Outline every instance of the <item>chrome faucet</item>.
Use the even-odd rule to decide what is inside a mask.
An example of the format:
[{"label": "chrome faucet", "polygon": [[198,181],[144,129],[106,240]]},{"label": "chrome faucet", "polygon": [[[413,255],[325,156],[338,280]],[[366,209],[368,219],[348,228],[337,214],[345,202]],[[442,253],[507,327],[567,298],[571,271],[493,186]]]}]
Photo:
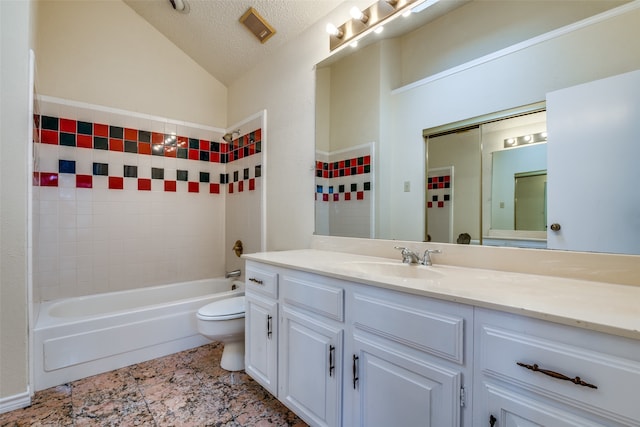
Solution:
[{"label": "chrome faucet", "polygon": [[402,262],[406,264],[420,264],[426,266],[432,266],[431,254],[437,253],[441,253],[441,250],[435,249],[426,249],[422,257],[421,257],[415,252],[405,247],[396,246],[393,248],[400,250],[402,258]]}]

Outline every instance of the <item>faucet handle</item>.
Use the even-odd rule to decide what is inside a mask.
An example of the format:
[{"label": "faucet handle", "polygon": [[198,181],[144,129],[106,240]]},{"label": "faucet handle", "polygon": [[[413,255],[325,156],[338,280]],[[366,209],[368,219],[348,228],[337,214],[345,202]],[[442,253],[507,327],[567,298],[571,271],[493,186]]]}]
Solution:
[{"label": "faucet handle", "polygon": [[413,251],[406,247],[396,246],[393,247],[401,251],[402,258],[402,262],[408,264],[414,263],[418,262],[418,255]]},{"label": "faucet handle", "polygon": [[421,264],[427,266],[431,266],[432,264],[431,258],[431,254],[439,254],[443,252],[439,249],[426,249],[424,253],[422,260],[421,259]]}]

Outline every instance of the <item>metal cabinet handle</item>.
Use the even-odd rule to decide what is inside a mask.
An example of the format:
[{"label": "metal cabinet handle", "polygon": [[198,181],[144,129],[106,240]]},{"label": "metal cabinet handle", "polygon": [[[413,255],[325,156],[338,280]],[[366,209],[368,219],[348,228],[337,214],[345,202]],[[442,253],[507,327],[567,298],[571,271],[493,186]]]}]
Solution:
[{"label": "metal cabinet handle", "polygon": [[550,225],[551,230],[555,232],[560,231],[561,227],[561,225],[557,223],[554,223]]},{"label": "metal cabinet handle", "polygon": [[267,338],[270,339],[271,339],[272,335],[272,317],[271,315],[267,315]]},{"label": "metal cabinet handle", "polygon": [[492,415],[490,415],[489,419],[490,427],[494,427],[495,423],[496,425],[497,419]]},{"label": "metal cabinet handle", "polygon": [[553,371],[544,369],[540,369],[538,365],[536,364],[531,365],[519,362],[517,362],[517,365],[533,371],[538,372],[557,379],[564,380],[571,382],[577,385],[583,386],[595,389],[599,388],[592,384],[588,383],[584,381],[579,377],[572,378],[560,373]]},{"label": "metal cabinet handle", "polygon": [[329,377],[333,376],[333,371],[334,373],[335,367],[334,360],[335,346],[331,345],[329,347]]},{"label": "metal cabinet handle", "polygon": [[357,383],[359,379],[357,374],[358,370],[358,363],[359,357],[354,354],[353,357],[353,363],[352,367],[353,373],[353,385],[354,391],[357,387]]},{"label": "metal cabinet handle", "polygon": [[257,284],[262,285],[263,283],[263,281],[259,279],[255,278],[251,277],[253,278],[249,278],[249,281],[253,282]]}]

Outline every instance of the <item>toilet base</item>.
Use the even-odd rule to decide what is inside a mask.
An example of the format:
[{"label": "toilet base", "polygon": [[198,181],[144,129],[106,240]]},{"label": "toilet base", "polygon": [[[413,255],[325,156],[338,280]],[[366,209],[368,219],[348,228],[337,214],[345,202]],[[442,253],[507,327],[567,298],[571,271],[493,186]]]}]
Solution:
[{"label": "toilet base", "polygon": [[220,367],[228,371],[237,371],[244,370],[244,356],[245,344],[243,340],[242,341],[228,342],[224,344],[223,352],[220,363]]}]

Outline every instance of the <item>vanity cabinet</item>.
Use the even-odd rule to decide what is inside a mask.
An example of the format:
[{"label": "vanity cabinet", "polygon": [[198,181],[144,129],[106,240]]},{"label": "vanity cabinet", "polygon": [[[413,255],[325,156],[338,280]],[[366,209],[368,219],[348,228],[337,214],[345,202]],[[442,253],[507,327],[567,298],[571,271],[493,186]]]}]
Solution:
[{"label": "vanity cabinet", "polygon": [[245,293],[245,371],[261,385],[271,393],[277,396],[278,376],[277,364],[278,360],[277,348],[278,338],[278,305],[277,301],[278,283],[278,275],[275,270],[267,266],[258,266],[247,262]]},{"label": "vanity cabinet", "polygon": [[[467,353],[471,347],[471,334],[465,331],[472,326],[473,311],[472,307],[364,285],[291,269],[277,268],[248,261],[247,266],[247,308],[246,371],[311,426],[366,426],[413,425],[441,427],[471,426],[471,417],[462,418],[464,409],[464,381],[471,378]],[[251,283],[251,279],[257,277],[264,282],[267,270],[275,279],[278,288],[266,298],[264,284]],[[278,325],[272,324],[273,335],[265,339],[268,312],[267,303],[277,311]],[[277,339],[277,372],[275,376],[266,367],[273,358],[273,339]],[[263,335],[254,339],[252,333]],[[277,392],[272,389],[277,381]]]},{"label": "vanity cabinet", "polygon": [[[483,427],[640,427],[640,401],[637,390],[640,385],[640,341],[586,329],[456,302],[438,299],[387,288],[357,283],[358,279],[340,280],[335,277],[247,261],[246,369],[248,373],[311,426],[376,427],[380,426]],[[470,283],[481,288],[486,283]]]},{"label": "vanity cabinet", "polygon": [[348,303],[351,330],[348,342],[351,377],[345,390],[345,426],[430,426],[437,427],[471,425],[470,417],[463,424],[462,413],[465,408],[464,395],[464,380],[471,377],[466,361],[466,350],[471,347],[470,334],[465,333],[465,329],[471,327],[473,315],[472,307],[434,300],[423,297],[372,287],[352,285]]},{"label": "vanity cabinet", "polygon": [[341,417],[343,332],[344,308],[344,290],[341,283],[306,273],[283,270],[281,274],[281,321],[279,349],[279,381],[278,398],[302,418],[315,426],[339,426]]},{"label": "vanity cabinet", "polygon": [[640,426],[640,402],[637,391],[640,380],[640,346],[637,341],[505,313],[475,308],[475,332],[474,425],[502,427],[519,426],[581,426]]}]

